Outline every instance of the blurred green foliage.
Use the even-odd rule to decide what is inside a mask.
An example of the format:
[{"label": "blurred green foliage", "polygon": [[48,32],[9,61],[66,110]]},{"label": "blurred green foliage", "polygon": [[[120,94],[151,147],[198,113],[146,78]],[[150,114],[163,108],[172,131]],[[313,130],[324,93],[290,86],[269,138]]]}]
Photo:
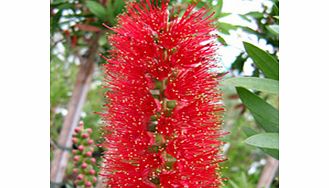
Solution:
[{"label": "blurred green foliage", "polygon": [[[107,42],[106,36],[110,33],[102,24],[112,27],[117,23],[116,17],[124,11],[124,1],[118,0],[52,0],[50,6],[51,14],[50,18],[51,50],[50,82],[51,88],[50,96],[51,110],[50,131],[51,141],[51,159],[67,110],[67,106],[72,93],[81,58],[86,55],[90,40],[94,34],[101,31],[102,35],[98,42],[100,46],[97,52],[108,56],[107,51],[110,47]],[[264,132],[261,125],[254,118],[248,109],[241,102],[234,87],[224,85],[222,89],[224,94],[224,102],[227,109],[223,129],[231,133],[223,138],[227,143],[223,149],[228,159],[227,161],[222,163],[222,176],[229,178],[225,187],[240,188],[255,188],[258,182],[266,155],[262,149],[247,145],[244,140],[253,134]],[[223,22],[222,19],[237,13],[222,12],[224,2],[220,0],[203,0],[196,4],[198,8],[205,7],[215,12],[214,17],[217,21],[216,25],[219,32],[218,41],[226,46],[231,46],[224,39],[234,31],[239,30],[266,41],[266,44],[272,46],[273,50],[271,56],[278,62],[279,40],[278,30],[279,20],[279,1],[273,0],[272,6],[263,5],[262,11],[258,12],[253,11],[239,16],[248,22],[256,23],[258,29],[253,29],[249,27]],[[100,117],[97,113],[101,112],[104,102],[104,94],[105,90],[102,86],[103,76],[101,65],[105,61],[98,57],[96,61],[97,65],[90,89],[80,119],[84,121],[85,127],[93,129],[92,138],[99,144],[101,140],[100,128],[102,124]],[[251,57],[244,49],[231,64],[230,71],[238,73],[234,76],[241,76],[244,72],[244,64]],[[254,94],[276,108],[278,107],[278,97],[270,93],[252,90]],[[170,0],[171,5],[185,10],[187,4],[195,3],[195,0],[182,0],[178,1]],[[72,187],[72,164],[69,162],[65,187]],[[253,65],[253,77],[264,77],[264,73],[260,67]],[[99,161],[101,152],[98,148],[94,154]],[[278,187],[278,179],[273,182],[272,187]]]}]

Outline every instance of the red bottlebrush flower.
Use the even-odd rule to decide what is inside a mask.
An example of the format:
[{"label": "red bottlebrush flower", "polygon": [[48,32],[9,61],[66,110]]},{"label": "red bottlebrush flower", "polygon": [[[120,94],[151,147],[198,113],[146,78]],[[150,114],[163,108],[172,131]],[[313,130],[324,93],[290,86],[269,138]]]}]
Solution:
[{"label": "red bottlebrush flower", "polygon": [[161,7],[155,6],[153,1],[147,0],[139,3],[127,3],[127,12],[118,18],[118,26],[111,29],[116,33],[109,37],[109,41],[113,48],[110,52],[112,56],[105,65],[109,91],[105,94],[108,101],[103,118],[106,124],[103,147],[105,148],[103,174],[109,187],[138,187],[142,188],[169,187],[209,188],[222,186],[222,179],[218,171],[219,167],[218,163],[222,160],[219,149],[223,142],[219,141],[222,110],[221,95],[218,89],[218,79],[212,69],[217,67],[214,58],[217,47],[210,32],[216,29],[211,26],[212,21],[204,8],[194,11],[194,6],[189,6],[181,18],[173,14],[175,10],[170,14],[168,10],[168,1],[163,1]]}]

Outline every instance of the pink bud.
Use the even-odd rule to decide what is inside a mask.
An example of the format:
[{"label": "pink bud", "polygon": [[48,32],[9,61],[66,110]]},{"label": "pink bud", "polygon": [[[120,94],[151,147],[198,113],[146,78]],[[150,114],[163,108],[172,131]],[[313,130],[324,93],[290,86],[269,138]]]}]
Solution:
[{"label": "pink bud", "polygon": [[78,127],[73,130],[77,133],[78,133],[82,130],[80,129],[82,128]]},{"label": "pink bud", "polygon": [[81,174],[79,174],[77,177],[78,180],[81,180],[85,177]]},{"label": "pink bud", "polygon": [[96,163],[96,159],[95,158],[91,158],[91,162],[94,163]]},{"label": "pink bud", "polygon": [[80,166],[84,169],[87,168],[87,163],[83,162],[84,163]]},{"label": "pink bud", "polygon": [[94,172],[96,171],[92,169],[88,172],[90,173],[88,174],[95,175],[96,172]]},{"label": "pink bud", "polygon": [[77,138],[72,138],[72,142],[75,144],[77,144],[78,140]]},{"label": "pink bud", "polygon": [[76,168],[74,168],[73,171],[73,173],[78,173],[78,169]]},{"label": "pink bud", "polygon": [[72,154],[75,154],[73,155],[77,154],[77,150],[73,149],[75,150],[72,150]]},{"label": "pink bud", "polygon": [[87,151],[89,152],[86,152],[86,156],[91,157],[92,156],[92,152],[91,151]]},{"label": "pink bud", "polygon": [[86,129],[89,134],[93,133],[92,132],[92,129],[91,128],[87,128],[89,129]]},{"label": "pink bud", "polygon": [[96,183],[97,179],[96,177],[93,177],[93,182]]},{"label": "pink bud", "polygon": [[84,124],[83,121],[80,121],[79,123],[79,127],[83,127]]},{"label": "pink bud", "polygon": [[83,135],[82,133],[82,138],[88,138],[89,136],[89,134],[85,133]]},{"label": "pink bud", "polygon": [[86,187],[91,187],[92,185],[93,184],[89,181],[88,180],[85,184]]},{"label": "pink bud", "polygon": [[94,141],[91,139],[89,139],[88,142],[89,145],[93,144]]},{"label": "pink bud", "polygon": [[83,145],[80,145],[78,148],[79,151],[83,151],[84,148]]},{"label": "pink bud", "polygon": [[80,156],[74,156],[73,160],[75,161],[79,161],[80,160]]}]

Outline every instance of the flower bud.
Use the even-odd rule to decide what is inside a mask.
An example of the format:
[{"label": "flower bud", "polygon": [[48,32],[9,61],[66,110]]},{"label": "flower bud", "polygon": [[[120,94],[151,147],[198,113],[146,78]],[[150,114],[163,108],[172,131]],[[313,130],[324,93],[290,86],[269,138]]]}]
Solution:
[{"label": "flower bud", "polygon": [[89,139],[87,143],[90,145],[94,143],[95,142],[91,139]]},{"label": "flower bud", "polygon": [[93,177],[93,182],[96,183],[97,182],[97,178],[95,177]]},{"label": "flower bud", "polygon": [[73,139],[72,137],[72,142],[75,144],[79,143],[78,142],[78,140],[75,136]]},{"label": "flower bud", "polygon": [[92,129],[91,128],[87,128],[89,129],[86,129],[89,134],[93,133],[92,132]]},{"label": "flower bud", "polygon": [[95,175],[96,171],[95,173],[95,170],[91,169],[90,171],[89,169],[89,174],[91,175]]},{"label": "flower bud", "polygon": [[94,163],[96,163],[96,159],[95,158],[91,158],[91,162]]},{"label": "flower bud", "polygon": [[79,123],[79,127],[83,127],[84,124],[83,121],[80,121]]},{"label": "flower bud", "polygon": [[79,170],[76,168],[74,168],[73,171],[73,173],[76,173],[74,174],[78,173]]},{"label": "flower bud", "polygon": [[84,163],[80,166],[84,169],[87,168],[88,164],[87,166],[87,163],[83,162]]},{"label": "flower bud", "polygon": [[78,148],[79,151],[83,151],[84,148],[83,145],[80,145]]},{"label": "flower bud", "polygon": [[85,133],[83,135],[82,133],[82,138],[88,138],[89,136],[89,134]]},{"label": "flower bud", "polygon": [[77,177],[78,180],[82,180],[84,178],[83,174],[79,174]]},{"label": "flower bud", "polygon": [[89,152],[86,152],[86,156],[91,157],[92,156],[92,152],[91,151],[87,151]]},{"label": "flower bud", "polygon": [[86,187],[91,187],[92,185],[93,184],[89,181],[88,180],[85,184]]},{"label": "flower bud", "polygon": [[75,150],[72,150],[72,154],[74,155],[77,154],[77,150],[73,149]]},{"label": "flower bud", "polygon": [[80,160],[80,156],[74,156],[73,160],[75,161],[79,161]]},{"label": "flower bud", "polygon": [[81,128],[79,127],[78,127],[73,130],[77,133],[81,132]]}]

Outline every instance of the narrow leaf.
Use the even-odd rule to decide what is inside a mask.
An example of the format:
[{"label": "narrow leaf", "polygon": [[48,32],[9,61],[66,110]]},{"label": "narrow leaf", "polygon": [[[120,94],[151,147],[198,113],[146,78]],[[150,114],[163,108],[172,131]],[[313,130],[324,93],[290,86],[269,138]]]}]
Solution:
[{"label": "narrow leaf", "polygon": [[275,24],[276,25],[271,25],[265,27],[274,35],[277,36],[279,35],[279,26]]},{"label": "narrow leaf", "polygon": [[[280,150],[276,149],[260,148],[263,152],[269,155],[278,160],[279,160],[279,151]],[[242,127],[242,128],[244,132],[247,136],[248,137],[250,137],[257,134],[258,133],[254,130],[248,127]]]},{"label": "narrow leaf", "polygon": [[106,8],[108,19],[112,26],[113,25],[115,24],[114,16],[113,14],[115,9],[114,9],[112,5],[112,1],[108,1],[107,4]]},{"label": "narrow leaf", "polygon": [[223,0],[218,0],[217,3],[217,5],[215,6],[213,11],[215,12],[214,18],[216,18],[220,16],[222,12],[223,2]]},{"label": "narrow leaf", "polygon": [[274,149],[260,148],[261,149],[266,153],[276,159],[279,160],[279,150],[278,149]]},{"label": "narrow leaf", "polygon": [[262,70],[266,77],[269,78],[277,80],[279,80],[279,65],[276,59],[266,52],[255,46],[249,43],[245,42],[243,42],[244,46],[246,51],[258,68]]},{"label": "narrow leaf", "polygon": [[263,18],[264,17],[263,13],[255,11],[251,11],[253,12],[250,12],[244,15],[246,16],[250,16],[257,19],[257,18],[260,19],[258,18]]},{"label": "narrow leaf", "polygon": [[95,1],[86,1],[86,5],[91,12],[99,18],[105,20],[106,18],[106,11],[104,7],[102,5]]},{"label": "narrow leaf", "polygon": [[279,82],[276,80],[268,79],[264,78],[250,77],[236,77],[234,78],[229,78],[224,80],[223,83],[225,85],[229,86],[244,87],[249,89],[253,89],[269,93],[278,94],[279,88]]},{"label": "narrow leaf", "polygon": [[227,23],[221,22],[218,24],[218,30],[223,33],[228,35],[230,34],[229,32],[230,30],[234,30],[238,28],[237,26]]},{"label": "narrow leaf", "polygon": [[261,133],[252,136],[246,139],[244,142],[250,145],[262,148],[273,149],[279,149],[279,134],[277,133]]},{"label": "narrow leaf", "polygon": [[240,98],[244,104],[250,111],[254,117],[257,122],[263,127],[265,131],[270,132],[278,132],[279,130],[279,114],[278,110],[253,93],[246,89],[245,88],[237,87],[237,91],[240,97]]},{"label": "narrow leaf", "polygon": [[217,39],[219,42],[225,46],[227,46],[227,42],[225,41],[223,37],[219,36],[218,35]]},{"label": "narrow leaf", "polygon": [[242,127],[242,128],[244,132],[247,136],[247,137],[251,137],[253,135],[257,134],[257,132],[251,128],[247,127]]},{"label": "narrow leaf", "polygon": [[221,18],[231,15],[231,13],[229,13],[221,12],[219,16],[219,18]]}]

